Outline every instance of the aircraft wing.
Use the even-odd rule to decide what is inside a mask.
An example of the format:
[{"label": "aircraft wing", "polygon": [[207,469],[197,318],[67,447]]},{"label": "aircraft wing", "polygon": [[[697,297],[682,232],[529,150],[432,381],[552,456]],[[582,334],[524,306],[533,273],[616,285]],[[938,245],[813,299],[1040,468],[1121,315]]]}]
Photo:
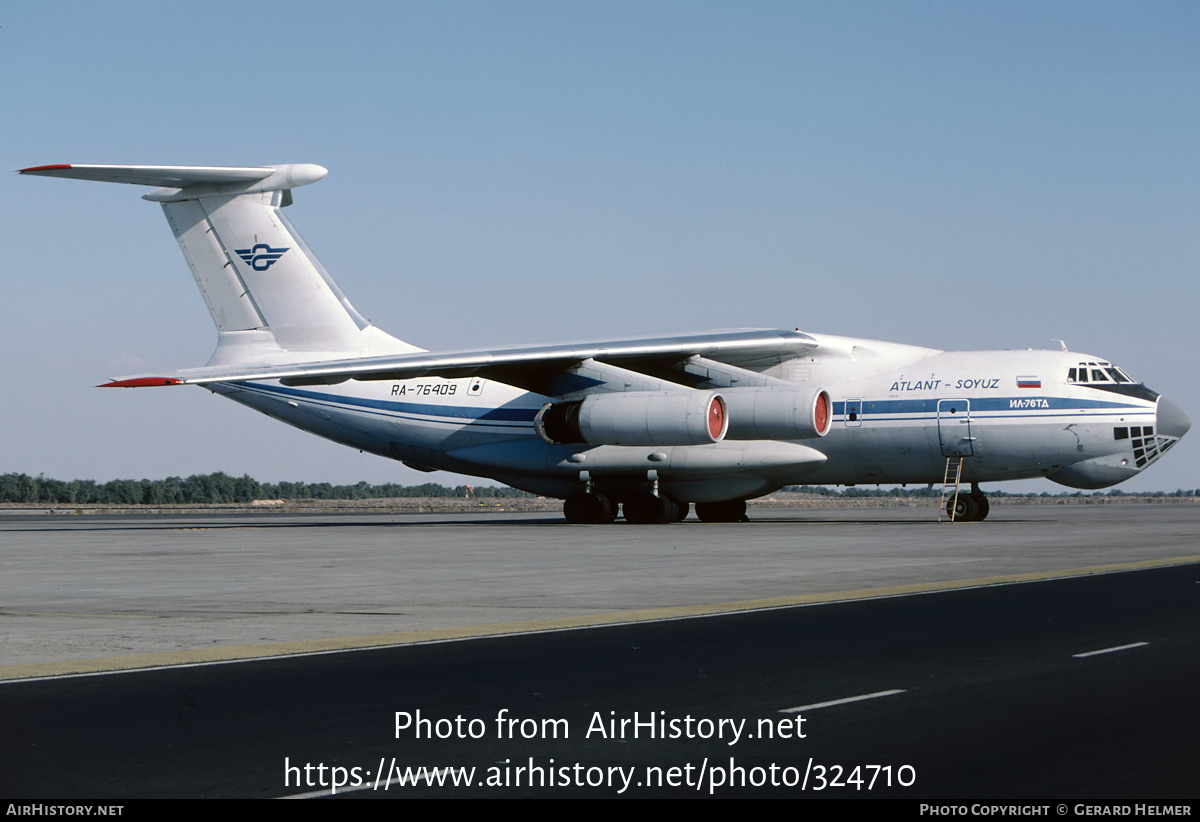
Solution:
[{"label": "aircraft wing", "polygon": [[589,359],[637,371],[660,374],[674,370],[684,377],[683,364],[696,357],[756,372],[816,349],[818,341],[803,332],[784,330],[738,330],[672,337],[503,348],[485,351],[433,352],[259,366],[211,366],[152,375],[118,378],[100,387],[136,387],[264,380],[280,380],[289,385],[335,384],[348,380],[403,380],[429,376],[448,378],[480,376],[542,393],[549,377]]}]

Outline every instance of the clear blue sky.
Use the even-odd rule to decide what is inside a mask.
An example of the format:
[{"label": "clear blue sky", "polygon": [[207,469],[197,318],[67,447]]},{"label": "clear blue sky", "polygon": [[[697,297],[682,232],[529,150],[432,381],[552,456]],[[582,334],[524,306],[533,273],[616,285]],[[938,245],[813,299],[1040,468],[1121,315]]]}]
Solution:
[{"label": "clear blue sky", "polygon": [[[297,191],[290,217],[360,310],[394,335],[431,349],[737,327],[791,327],[955,349],[1043,347],[1060,337],[1075,349],[1112,359],[1200,419],[1200,380],[1188,364],[1197,347],[1200,173],[1200,7],[1193,3],[945,3],[661,2],[115,3],[10,0],[0,7],[0,65],[7,90],[0,142],[9,169],[48,163],[254,164],[315,161],[331,170],[325,181]],[[103,479],[225,471],[270,480],[413,482],[431,478],[303,434],[199,389],[99,391],[90,387],[110,375],[204,364],[216,336],[161,213],[137,188],[8,176],[3,182],[5,274],[0,470]],[[1126,489],[1198,488],[1199,431]],[[1046,482],[1007,487],[1059,490]]]}]

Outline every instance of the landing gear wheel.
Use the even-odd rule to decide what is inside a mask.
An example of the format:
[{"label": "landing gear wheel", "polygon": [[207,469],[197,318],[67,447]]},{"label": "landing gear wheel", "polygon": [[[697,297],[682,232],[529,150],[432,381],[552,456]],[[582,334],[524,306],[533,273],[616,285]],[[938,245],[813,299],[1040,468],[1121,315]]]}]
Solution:
[{"label": "landing gear wheel", "polygon": [[971,487],[970,496],[977,506],[977,510],[974,517],[971,521],[979,522],[985,520],[990,511],[990,503],[986,496],[981,490],[977,482],[972,482]]},{"label": "landing gear wheel", "polygon": [[704,522],[737,522],[746,521],[746,500],[731,500],[722,502],[710,503],[695,503],[695,510],[697,517]]},{"label": "landing gear wheel", "polygon": [[627,498],[623,504],[623,511],[626,521],[635,524],[664,524],[676,521],[679,515],[679,506],[672,500],[665,496],[658,496],[648,493],[643,493]]},{"label": "landing gear wheel", "polygon": [[983,510],[978,498],[967,494],[959,494],[958,496],[947,501],[946,510],[947,515],[955,522],[973,522],[980,521],[987,514]]},{"label": "landing gear wheel", "polygon": [[569,522],[579,524],[600,524],[614,521],[616,514],[616,506],[607,496],[582,491],[573,494],[565,500],[563,508],[564,515]]}]

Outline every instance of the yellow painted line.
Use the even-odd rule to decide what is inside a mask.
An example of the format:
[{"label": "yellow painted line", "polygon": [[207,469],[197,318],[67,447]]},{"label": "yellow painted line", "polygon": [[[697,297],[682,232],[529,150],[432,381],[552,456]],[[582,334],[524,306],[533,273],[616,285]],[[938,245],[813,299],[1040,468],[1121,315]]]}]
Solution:
[{"label": "yellow painted line", "polygon": [[74,617],[83,617],[105,619],[159,619],[161,616],[150,614],[114,614],[78,612],[49,612],[27,611],[9,611],[0,609],[0,616],[51,616]]},{"label": "yellow painted line", "polygon": [[318,639],[161,652],[115,657],[6,665],[0,665],[0,681],[34,678],[216,663],[437,642],[716,615],[806,605],[899,596],[1036,581],[1199,563],[1200,555],[1187,556],[966,579],[929,582],[793,596],[668,607],[502,623]]}]

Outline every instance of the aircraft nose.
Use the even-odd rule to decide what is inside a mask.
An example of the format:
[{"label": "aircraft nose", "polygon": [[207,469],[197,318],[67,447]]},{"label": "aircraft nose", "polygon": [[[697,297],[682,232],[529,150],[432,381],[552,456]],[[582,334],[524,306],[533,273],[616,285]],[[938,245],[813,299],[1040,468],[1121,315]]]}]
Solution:
[{"label": "aircraft nose", "polygon": [[1180,438],[1190,429],[1190,421],[1186,414],[1177,406],[1165,398],[1160,396],[1158,400],[1157,417],[1157,433],[1161,436]]}]

